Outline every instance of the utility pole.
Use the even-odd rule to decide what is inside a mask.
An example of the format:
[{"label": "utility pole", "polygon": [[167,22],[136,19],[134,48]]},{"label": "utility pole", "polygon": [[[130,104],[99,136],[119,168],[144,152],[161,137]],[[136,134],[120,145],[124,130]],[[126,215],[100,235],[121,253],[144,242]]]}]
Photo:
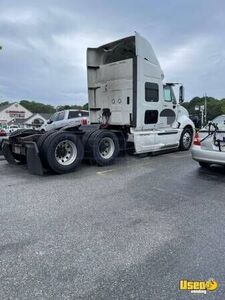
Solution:
[{"label": "utility pole", "polygon": [[204,111],[205,115],[204,113],[205,121],[205,126],[207,123],[207,97],[206,92],[204,97],[205,99],[204,109],[205,107]]},{"label": "utility pole", "polygon": [[204,105],[202,105],[200,106],[201,118],[201,126],[203,129],[204,125],[204,112],[205,108]]}]

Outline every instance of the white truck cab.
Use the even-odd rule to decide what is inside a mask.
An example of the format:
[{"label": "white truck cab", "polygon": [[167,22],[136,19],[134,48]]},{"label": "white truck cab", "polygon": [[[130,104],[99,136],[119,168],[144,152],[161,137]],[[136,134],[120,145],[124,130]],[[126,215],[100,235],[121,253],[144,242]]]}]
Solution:
[{"label": "white truck cab", "polygon": [[[187,150],[191,147],[194,133],[194,123],[190,120],[187,110],[179,104],[183,101],[184,91],[183,86],[180,86],[179,102],[176,100],[173,90],[175,83],[163,83],[164,75],[151,45],[137,33],[135,35],[95,48],[87,48],[87,67],[88,93],[90,116],[90,124],[83,126],[79,122],[70,124],[69,112],[58,112],[51,121],[49,125],[51,129],[45,133],[27,130],[13,134],[8,141],[3,143],[3,153],[10,164],[16,160],[22,161],[26,160],[29,170],[34,174],[43,174],[45,168],[50,169],[57,173],[62,173],[74,171],[84,158],[101,166],[109,165],[116,159],[120,151],[130,150],[136,154],[161,151],[173,149]],[[55,130],[60,126],[61,130]],[[66,120],[66,124],[62,123]]]},{"label": "white truck cab", "polygon": [[90,119],[91,123],[106,123],[110,128],[117,127],[129,128],[129,140],[134,142],[136,153],[143,153],[164,150],[170,148],[178,148],[189,149],[191,145],[194,131],[194,124],[189,118],[187,110],[178,103],[183,101],[183,86],[180,87],[180,102],[176,100],[173,88],[174,84],[167,84],[163,83],[164,75],[156,56],[149,42],[137,33],[135,35],[97,48],[88,48],[87,53],[88,89],[89,95]]}]

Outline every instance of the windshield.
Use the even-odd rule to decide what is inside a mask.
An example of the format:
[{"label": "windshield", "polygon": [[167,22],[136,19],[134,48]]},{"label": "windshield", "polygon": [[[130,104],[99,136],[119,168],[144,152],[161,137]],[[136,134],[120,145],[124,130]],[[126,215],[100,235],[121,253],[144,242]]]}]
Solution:
[{"label": "windshield", "polygon": [[51,116],[50,117],[49,121],[52,122],[53,122],[57,119],[58,113],[56,113]]},{"label": "windshield", "polygon": [[169,102],[174,102],[176,101],[173,89],[171,85],[165,85],[163,89],[164,95],[164,101]]}]

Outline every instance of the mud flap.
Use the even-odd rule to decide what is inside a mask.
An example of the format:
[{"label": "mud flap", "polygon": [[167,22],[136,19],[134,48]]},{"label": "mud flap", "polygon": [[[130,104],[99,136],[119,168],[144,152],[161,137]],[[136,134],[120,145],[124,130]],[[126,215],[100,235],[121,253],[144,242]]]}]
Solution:
[{"label": "mud flap", "polygon": [[26,153],[27,166],[30,173],[36,175],[43,175],[44,173],[43,167],[40,158],[38,148],[35,142],[27,142],[26,145],[27,150]]},{"label": "mud flap", "polygon": [[3,141],[2,150],[2,152],[5,158],[9,164],[16,164],[16,162],[12,154],[9,142],[7,141]]}]

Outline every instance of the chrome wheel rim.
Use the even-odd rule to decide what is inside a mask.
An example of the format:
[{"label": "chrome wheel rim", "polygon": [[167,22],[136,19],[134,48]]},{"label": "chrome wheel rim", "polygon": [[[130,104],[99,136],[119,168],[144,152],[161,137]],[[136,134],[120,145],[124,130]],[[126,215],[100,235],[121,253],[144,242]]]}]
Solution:
[{"label": "chrome wheel rim", "polygon": [[191,134],[188,132],[186,132],[183,136],[183,144],[186,149],[190,147],[192,140]]},{"label": "chrome wheel rim", "polygon": [[112,139],[108,137],[105,137],[100,141],[99,146],[99,150],[100,156],[104,159],[108,159],[112,157],[114,153],[115,149],[115,145],[113,140]]},{"label": "chrome wheel rim", "polygon": [[58,163],[63,166],[66,166],[71,164],[76,160],[77,156],[77,148],[75,144],[72,141],[68,140],[63,140],[65,141],[61,141],[56,147],[55,152],[55,158]]}]

